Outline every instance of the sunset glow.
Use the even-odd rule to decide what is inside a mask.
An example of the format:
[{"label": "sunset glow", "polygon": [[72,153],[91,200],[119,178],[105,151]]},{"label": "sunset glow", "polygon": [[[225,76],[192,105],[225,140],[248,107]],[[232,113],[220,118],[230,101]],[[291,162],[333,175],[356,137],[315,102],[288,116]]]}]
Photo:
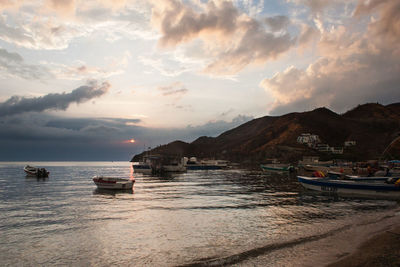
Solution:
[{"label": "sunset glow", "polygon": [[[45,146],[56,152],[64,139],[87,152],[97,150],[110,152],[112,145],[120,142],[135,143],[133,136],[140,140],[141,146],[132,146],[121,154],[121,159],[146,147],[153,147],[177,140],[191,142],[201,136],[217,136],[252,119],[264,116],[306,111],[323,106],[340,113],[360,104],[369,102],[387,104],[399,101],[400,65],[399,0],[377,1],[289,1],[168,0],[152,1],[142,0],[34,1],[3,1],[0,10],[0,89],[0,135],[5,145],[19,155],[26,156],[20,140],[36,145],[37,136],[46,141],[40,145],[42,152]],[[11,154],[5,149],[1,149],[5,157]],[[87,146],[84,150],[81,143]]]}]

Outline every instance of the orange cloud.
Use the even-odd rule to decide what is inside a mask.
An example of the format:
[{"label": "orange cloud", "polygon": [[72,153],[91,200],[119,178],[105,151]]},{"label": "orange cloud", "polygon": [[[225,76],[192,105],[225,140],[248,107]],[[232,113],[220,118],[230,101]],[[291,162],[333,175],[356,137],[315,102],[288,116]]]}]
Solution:
[{"label": "orange cloud", "polygon": [[379,18],[375,20],[370,23],[369,28],[370,32],[378,38],[384,38],[383,42],[399,43],[400,39],[400,1],[396,0],[373,0],[368,2],[362,1],[358,4],[355,12],[355,16],[359,16],[373,14],[374,12],[378,12]]},{"label": "orange cloud", "polygon": [[[158,28],[162,36],[159,40],[159,46],[164,48],[173,47],[194,41],[196,39],[202,40],[202,48],[204,51],[204,56],[208,58],[210,62],[204,70],[204,72],[213,74],[222,75],[235,74],[250,64],[264,63],[269,60],[273,60],[288,50],[295,45],[296,40],[287,33],[277,34],[267,31],[263,23],[242,13],[229,1],[212,1],[195,8],[190,7],[179,1],[175,0],[165,0],[160,5],[158,1],[153,8],[152,19],[153,25]],[[274,24],[280,23],[274,29],[278,27],[282,28],[286,22],[281,19],[275,19]]]},{"label": "orange cloud", "polygon": [[270,112],[280,114],[293,111],[308,110],[317,107],[326,106],[338,111],[343,111],[354,105],[365,102],[374,102],[389,103],[400,100],[400,92],[397,87],[400,82],[400,48],[397,41],[400,37],[398,26],[400,19],[400,3],[396,1],[371,1],[369,7],[361,3],[354,12],[357,16],[373,15],[378,17],[367,23],[361,24],[365,29],[354,32],[354,28],[347,25],[339,25],[322,31],[318,44],[319,58],[304,69],[290,67],[270,78],[264,79],[259,85],[275,97],[275,103]]},{"label": "orange cloud", "polygon": [[47,6],[56,11],[57,11],[58,14],[66,15],[70,15],[74,14],[75,10],[75,0],[47,0]]}]

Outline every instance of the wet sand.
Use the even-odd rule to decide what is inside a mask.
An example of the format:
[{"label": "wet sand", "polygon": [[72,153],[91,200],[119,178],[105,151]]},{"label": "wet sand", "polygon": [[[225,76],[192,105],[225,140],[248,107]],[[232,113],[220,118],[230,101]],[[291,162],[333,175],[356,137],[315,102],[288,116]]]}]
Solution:
[{"label": "wet sand", "polygon": [[367,267],[400,266],[400,221],[397,224],[377,233],[366,241],[362,243],[354,253],[344,257],[336,262],[326,265],[329,267],[356,267],[360,266]]}]

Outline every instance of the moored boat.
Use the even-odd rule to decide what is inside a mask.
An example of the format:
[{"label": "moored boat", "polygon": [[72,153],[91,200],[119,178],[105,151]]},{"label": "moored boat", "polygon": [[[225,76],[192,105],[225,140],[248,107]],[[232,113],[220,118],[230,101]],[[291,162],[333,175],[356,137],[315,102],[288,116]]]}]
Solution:
[{"label": "moored boat", "polygon": [[99,189],[104,189],[123,190],[127,190],[132,189],[134,181],[134,180],[122,178],[113,177],[99,176],[95,176],[94,178],[93,176],[93,181]]},{"label": "moored boat", "polygon": [[43,178],[48,177],[50,172],[48,171],[44,168],[39,168],[28,165],[27,164],[24,168],[24,172],[29,176],[34,176],[39,178]]},{"label": "moored boat", "polygon": [[228,164],[228,162],[224,160],[204,160],[198,161],[196,157],[192,157],[189,159],[185,157],[183,158],[184,164],[184,165],[187,169],[188,170],[217,170],[227,168]]},{"label": "moored boat", "polygon": [[152,170],[150,164],[151,163],[145,162],[134,162],[132,165],[134,172],[138,173],[151,174]]},{"label": "moored boat", "polygon": [[317,191],[350,196],[356,197],[358,196],[362,197],[381,198],[396,199],[400,199],[400,182],[389,183],[385,181],[383,181],[382,177],[355,177],[348,179],[336,179],[312,177],[298,176],[298,180],[304,188],[313,190]]},{"label": "moored boat", "polygon": [[267,164],[262,165],[264,164],[260,165],[260,166],[263,171],[272,172],[287,172],[287,171],[291,172],[295,170],[295,168],[293,166],[289,165],[276,165],[272,164],[272,165]]},{"label": "moored boat", "polygon": [[175,163],[169,163],[171,164],[162,165],[161,168],[161,172],[186,172],[187,169],[186,168],[183,164]]}]

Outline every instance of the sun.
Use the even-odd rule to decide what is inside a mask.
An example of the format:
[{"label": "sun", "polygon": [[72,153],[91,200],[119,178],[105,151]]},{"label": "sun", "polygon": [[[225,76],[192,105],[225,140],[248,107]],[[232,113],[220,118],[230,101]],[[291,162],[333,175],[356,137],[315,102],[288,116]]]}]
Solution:
[{"label": "sun", "polygon": [[134,139],[130,139],[129,142],[131,143],[135,143],[135,140]]}]

